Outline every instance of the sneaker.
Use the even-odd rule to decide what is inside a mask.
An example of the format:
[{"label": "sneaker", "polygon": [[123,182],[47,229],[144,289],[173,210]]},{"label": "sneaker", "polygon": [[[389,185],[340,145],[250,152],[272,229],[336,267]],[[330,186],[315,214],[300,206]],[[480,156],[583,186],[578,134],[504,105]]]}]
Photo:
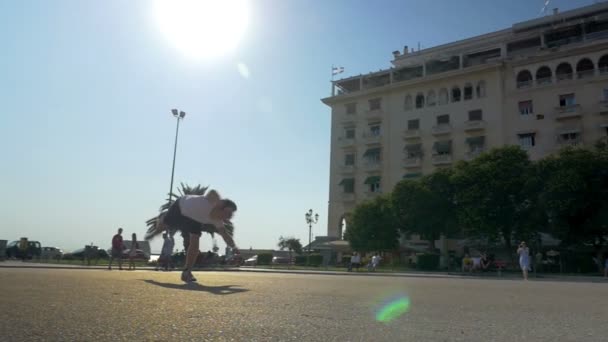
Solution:
[{"label": "sneaker", "polygon": [[188,283],[192,281],[192,276],[190,272],[186,270],[183,270],[181,274],[181,280]]},{"label": "sneaker", "polygon": [[197,279],[193,276],[191,272],[190,273],[190,281],[195,282],[197,282]]}]

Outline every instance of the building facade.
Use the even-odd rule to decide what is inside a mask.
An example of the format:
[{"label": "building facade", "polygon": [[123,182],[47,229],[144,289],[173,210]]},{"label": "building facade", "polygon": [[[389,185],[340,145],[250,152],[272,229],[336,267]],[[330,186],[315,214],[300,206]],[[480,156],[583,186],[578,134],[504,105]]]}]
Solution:
[{"label": "building facade", "polygon": [[332,96],[321,100],[331,108],[331,137],[328,236],[341,238],[348,216],[357,203],[389,191],[403,178],[417,178],[438,168],[448,167],[458,160],[470,160],[490,148],[508,145],[520,145],[535,160],[557,151],[565,145],[590,145],[608,136],[608,3],[594,5],[515,24],[511,28],[419,51],[394,51],[392,65],[389,69],[332,82]]}]

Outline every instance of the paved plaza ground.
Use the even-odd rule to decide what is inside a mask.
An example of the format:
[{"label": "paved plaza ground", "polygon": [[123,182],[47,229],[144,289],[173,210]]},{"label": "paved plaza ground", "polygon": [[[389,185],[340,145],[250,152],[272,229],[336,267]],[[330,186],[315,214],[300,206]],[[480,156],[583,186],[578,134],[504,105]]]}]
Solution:
[{"label": "paved plaza ground", "polygon": [[[230,272],[195,272],[200,284],[181,284],[178,272],[88,270],[0,268],[0,329],[3,341],[235,341],[546,341],[608,341],[608,283],[533,281],[525,282],[517,280],[416,277],[401,277]],[[376,312],[391,300],[406,297],[410,300],[409,310],[391,322],[378,322]]]}]

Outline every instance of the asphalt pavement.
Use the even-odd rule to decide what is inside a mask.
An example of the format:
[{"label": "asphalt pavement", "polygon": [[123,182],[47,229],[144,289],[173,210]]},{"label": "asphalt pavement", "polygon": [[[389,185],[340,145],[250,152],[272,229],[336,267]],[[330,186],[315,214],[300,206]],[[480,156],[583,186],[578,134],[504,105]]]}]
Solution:
[{"label": "asphalt pavement", "polygon": [[[608,334],[608,283],[558,282],[485,279],[392,277],[231,272],[195,272],[199,284],[182,284],[177,272],[87,270],[0,268],[0,330],[3,341],[508,341],[606,341]],[[390,321],[379,322],[381,309],[393,308],[406,298],[410,309]]]}]

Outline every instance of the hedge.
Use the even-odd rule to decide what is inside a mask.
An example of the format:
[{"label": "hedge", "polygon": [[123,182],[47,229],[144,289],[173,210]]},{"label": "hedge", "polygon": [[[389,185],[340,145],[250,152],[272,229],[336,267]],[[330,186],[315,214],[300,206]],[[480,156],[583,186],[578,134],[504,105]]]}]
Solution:
[{"label": "hedge", "polygon": [[417,269],[424,270],[435,270],[439,269],[440,259],[439,255],[435,254],[422,254],[424,255],[419,255],[417,259]]},{"label": "hedge", "polygon": [[257,255],[257,264],[260,265],[270,265],[272,261],[273,257],[273,254],[271,253],[262,253]]}]

